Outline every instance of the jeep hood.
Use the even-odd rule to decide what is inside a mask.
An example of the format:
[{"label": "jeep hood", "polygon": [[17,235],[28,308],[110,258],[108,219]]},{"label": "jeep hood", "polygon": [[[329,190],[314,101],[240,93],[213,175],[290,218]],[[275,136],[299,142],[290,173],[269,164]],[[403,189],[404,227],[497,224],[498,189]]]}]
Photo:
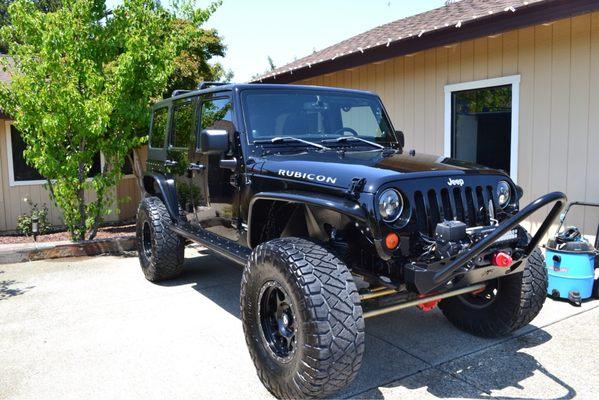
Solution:
[{"label": "jeep hood", "polygon": [[330,151],[323,152],[309,151],[298,153],[269,155],[258,160],[253,170],[262,175],[297,181],[301,181],[347,189],[353,178],[366,178],[365,192],[375,192],[379,186],[389,181],[433,177],[456,177],[475,174],[500,175],[506,175],[502,172],[480,165],[441,156],[427,154],[408,154],[404,153],[385,155],[383,151],[371,151],[340,152]]}]

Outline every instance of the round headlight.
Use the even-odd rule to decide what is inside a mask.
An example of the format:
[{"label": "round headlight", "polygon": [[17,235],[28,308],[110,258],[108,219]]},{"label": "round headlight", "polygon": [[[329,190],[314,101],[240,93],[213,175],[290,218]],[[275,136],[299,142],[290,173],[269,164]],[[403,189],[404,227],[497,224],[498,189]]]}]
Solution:
[{"label": "round headlight", "polygon": [[400,215],[403,210],[403,200],[401,194],[397,191],[393,189],[386,189],[380,194],[378,202],[379,212],[382,218],[386,222],[392,222],[396,220]]},{"label": "round headlight", "polygon": [[508,205],[509,202],[511,198],[511,188],[508,182],[504,181],[500,181],[497,186],[497,191],[496,189],[498,200],[499,206],[503,208]]}]

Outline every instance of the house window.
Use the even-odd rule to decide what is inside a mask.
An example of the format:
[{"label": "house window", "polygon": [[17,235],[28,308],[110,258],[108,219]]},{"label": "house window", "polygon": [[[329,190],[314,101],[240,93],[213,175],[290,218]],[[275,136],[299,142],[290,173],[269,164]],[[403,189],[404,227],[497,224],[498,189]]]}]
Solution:
[{"label": "house window", "polygon": [[519,75],[450,85],[445,86],[445,155],[458,159],[473,162],[493,168],[503,170],[516,180],[517,174],[518,118],[519,90]]},{"label": "house window", "polygon": [[27,147],[16,127],[10,124],[10,144],[6,147],[10,150],[9,157],[9,166],[12,170],[12,182],[25,182],[32,183],[28,181],[44,181],[44,179],[37,170],[26,163],[23,153]]},{"label": "house window", "polygon": [[133,150],[131,150],[126,157],[125,157],[123,166],[121,168],[121,172],[125,177],[133,175],[133,167],[130,161],[134,159]]},{"label": "house window", "polygon": [[[23,153],[27,147],[16,127],[9,122],[6,122],[6,130],[11,132],[6,136],[8,160],[9,186],[30,185],[38,185],[46,183],[46,179],[34,168],[28,165],[25,160]],[[94,157],[92,165],[88,173],[88,177],[92,177],[101,173],[102,163],[100,152]]]}]

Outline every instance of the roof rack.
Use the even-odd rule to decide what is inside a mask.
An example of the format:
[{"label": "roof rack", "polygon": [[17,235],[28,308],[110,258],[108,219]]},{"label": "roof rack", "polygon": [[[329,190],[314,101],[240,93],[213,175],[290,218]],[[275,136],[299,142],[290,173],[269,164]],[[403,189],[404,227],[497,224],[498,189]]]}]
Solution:
[{"label": "roof rack", "polygon": [[177,89],[172,92],[171,97],[173,97],[190,92],[192,91],[190,90],[181,89]]},{"label": "roof rack", "polygon": [[216,86],[221,86],[229,84],[229,82],[219,82],[205,81],[207,82],[202,82],[199,84],[198,85],[197,89],[201,90],[209,87]]}]

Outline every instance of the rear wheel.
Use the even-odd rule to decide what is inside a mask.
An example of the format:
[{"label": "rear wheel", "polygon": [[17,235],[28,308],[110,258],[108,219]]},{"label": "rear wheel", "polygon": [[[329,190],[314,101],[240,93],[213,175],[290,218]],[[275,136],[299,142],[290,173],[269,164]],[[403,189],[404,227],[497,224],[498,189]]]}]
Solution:
[{"label": "rear wheel", "polygon": [[142,200],[138,208],[136,232],[138,253],[141,267],[146,279],[153,282],[178,277],[182,271],[184,258],[184,239],[169,229],[172,220],[162,201],[156,197],[149,197]]},{"label": "rear wheel", "polygon": [[259,246],[254,250],[243,273],[241,291],[241,314],[247,344],[259,377],[266,388],[278,398],[315,398],[328,396],[344,387],[353,380],[361,364],[364,347],[364,322],[358,293],[351,274],[345,264],[323,247],[306,239],[288,237],[270,241]]},{"label": "rear wheel", "polygon": [[486,287],[483,291],[452,297],[444,300],[439,303],[440,308],[449,321],[459,328],[475,335],[486,337],[498,337],[506,335],[526,325],[534,319],[540,311],[546,298],[547,284],[547,272],[545,267],[544,258],[539,248],[536,248],[529,257],[523,272],[511,275],[488,282]]}]

